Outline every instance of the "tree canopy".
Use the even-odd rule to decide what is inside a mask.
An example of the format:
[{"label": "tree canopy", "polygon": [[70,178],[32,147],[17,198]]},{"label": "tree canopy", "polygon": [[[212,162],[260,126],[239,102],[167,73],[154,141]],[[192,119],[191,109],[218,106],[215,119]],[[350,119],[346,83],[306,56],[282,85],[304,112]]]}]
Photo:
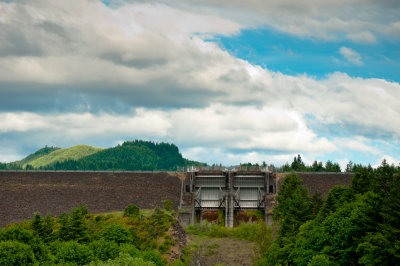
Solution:
[{"label": "tree canopy", "polygon": [[[274,211],[276,220],[279,225],[278,234],[275,241],[265,253],[260,265],[354,265],[358,264],[367,265],[400,265],[400,167],[389,166],[384,160],[381,166],[376,169],[369,167],[358,168],[350,187],[335,186],[322,202],[322,206],[314,199],[306,194],[301,186],[301,180],[293,173],[286,176],[283,181],[277,197],[278,204]],[[319,208],[312,207],[319,205]]]}]

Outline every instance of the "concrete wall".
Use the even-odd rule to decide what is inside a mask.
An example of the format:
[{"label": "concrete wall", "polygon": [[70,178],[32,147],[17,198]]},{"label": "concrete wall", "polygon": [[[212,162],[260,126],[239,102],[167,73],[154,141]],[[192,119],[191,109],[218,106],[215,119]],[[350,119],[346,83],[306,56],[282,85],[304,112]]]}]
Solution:
[{"label": "concrete wall", "polygon": [[97,213],[113,211],[122,211],[127,205],[136,205],[142,208],[162,207],[163,201],[169,199],[174,203],[174,207],[177,208],[180,194],[181,183],[178,175],[174,173],[160,172],[154,173],[114,172],[30,172],[0,171],[0,228],[10,223],[33,218],[33,214],[38,211],[43,215],[49,214],[53,216],[57,216],[64,212],[68,213],[74,208],[80,205],[87,205],[90,212]]},{"label": "concrete wall", "polygon": [[[49,214],[53,216],[57,216],[64,212],[68,213],[74,208],[80,205],[87,205],[90,212],[96,213],[114,211],[121,211],[128,205],[136,205],[142,208],[162,207],[162,202],[167,199],[171,200],[176,208],[179,203],[181,184],[181,173],[163,172],[92,172],[50,171],[46,172],[18,171],[0,171],[0,228],[10,223],[33,218],[33,214],[38,211],[43,215]],[[297,174],[303,180],[303,184],[312,194],[316,189],[326,195],[334,185],[349,185],[353,174],[301,173]],[[184,193],[183,206],[191,206],[190,193]],[[279,173],[278,182],[282,179],[285,174]],[[184,185],[188,184],[187,177]]]}]

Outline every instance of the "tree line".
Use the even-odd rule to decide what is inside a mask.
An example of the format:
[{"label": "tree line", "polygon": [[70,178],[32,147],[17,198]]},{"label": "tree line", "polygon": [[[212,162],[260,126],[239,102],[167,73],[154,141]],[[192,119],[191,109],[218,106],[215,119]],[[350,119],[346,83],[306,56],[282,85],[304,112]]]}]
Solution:
[{"label": "tree line", "polygon": [[358,168],[349,187],[334,186],[324,200],[317,194],[310,196],[295,173],[291,173],[284,178],[276,199],[278,203],[274,211],[274,220],[279,227],[276,238],[268,248],[264,249],[263,257],[258,265],[396,265],[400,265],[400,167],[391,166],[384,160],[379,168],[373,169],[369,167]]},{"label": "tree line", "polygon": [[0,265],[103,265],[118,265],[161,266],[167,263],[170,249],[176,245],[176,241],[168,230],[175,224],[170,205],[164,203],[165,210],[157,208],[145,216],[137,206],[128,206],[122,214],[90,214],[85,206],[81,206],[72,210],[70,214],[63,214],[56,218],[48,216],[42,217],[39,212],[35,214],[33,219],[17,224],[13,224],[0,230]]},{"label": "tree line", "polygon": [[[106,149],[77,160],[69,160],[61,161],[45,166],[37,168],[39,170],[141,170],[145,171],[160,170],[167,170],[174,171],[179,166],[195,165],[204,166],[207,164],[188,160],[183,158],[176,145],[167,143],[156,143],[149,141],[136,140],[134,141],[128,141],[118,146]],[[15,170],[34,170],[34,166],[27,164],[24,168],[20,162],[14,162],[16,163],[0,164],[0,169]]]}]

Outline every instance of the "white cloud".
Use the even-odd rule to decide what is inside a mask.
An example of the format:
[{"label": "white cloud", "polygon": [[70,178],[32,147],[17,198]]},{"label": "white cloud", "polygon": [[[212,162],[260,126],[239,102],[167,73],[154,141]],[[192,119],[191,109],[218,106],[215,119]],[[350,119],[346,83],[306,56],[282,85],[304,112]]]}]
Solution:
[{"label": "white cloud", "polygon": [[[291,76],[273,72],[236,58],[204,38],[217,34],[232,35],[249,26],[271,25],[283,31],[303,36],[331,39],[339,32],[355,40],[374,40],[377,29],[383,27],[381,21],[371,26],[378,19],[367,12],[364,17],[349,15],[358,3],[346,2],[351,8],[343,14],[341,3],[314,1],[300,3],[289,1],[251,1],[244,6],[243,1],[232,1],[232,7],[227,7],[225,2],[198,3],[199,10],[181,3],[166,4],[137,2],[127,3],[112,9],[97,1],[40,1],[1,3],[0,16],[0,50],[0,83],[2,112],[0,118],[0,134],[21,134],[46,136],[50,145],[61,139],[80,142],[96,137],[112,138],[114,142],[127,138],[143,137],[172,141],[195,153],[191,148],[200,146],[215,150],[219,155],[230,150],[239,150],[242,157],[235,157],[233,151],[226,157],[242,161],[270,156],[265,151],[278,151],[286,154],[307,153],[328,153],[347,146],[354,150],[373,152],[364,139],[351,140],[353,136],[363,136],[369,139],[385,137],[391,139],[400,139],[400,83],[376,79],[354,78],[342,73],[336,73],[319,80],[306,76]],[[311,127],[307,118],[310,114],[320,125],[346,131],[346,138],[332,141],[319,135],[318,130]],[[346,47],[341,47],[341,54],[351,63],[362,64],[361,55]],[[56,113],[43,112],[41,108],[61,104],[68,110],[59,108]],[[87,111],[81,114],[65,107],[77,105],[75,95],[78,99],[79,110]],[[16,113],[11,110],[32,110]],[[37,100],[39,108],[33,105]]]},{"label": "white cloud", "polygon": [[379,154],[381,152],[375,147],[371,146],[367,144],[368,140],[364,137],[356,136],[351,137],[353,138],[335,138],[333,142],[339,147],[342,149],[349,149],[354,151],[358,151],[375,154]]},{"label": "white cloud", "polygon": [[379,167],[382,163],[385,158],[386,160],[386,162],[390,165],[400,166],[400,159],[392,157],[392,156],[389,155],[385,155],[383,156],[378,160],[377,160],[373,166],[375,168]]},{"label": "white cloud", "polygon": [[189,158],[195,160],[207,162],[209,164],[222,164],[225,166],[238,165],[241,163],[246,163],[248,162],[262,164],[264,161],[268,164],[273,164],[276,166],[281,166],[287,162],[291,162],[297,154],[293,153],[276,154],[272,154],[266,153],[262,151],[238,152],[231,152],[224,149],[216,148],[193,147],[186,149],[182,149],[182,153],[184,157]]},{"label": "white cloud", "polygon": [[34,113],[2,113],[0,117],[1,128],[0,133],[21,132],[30,132],[33,134],[42,134],[58,139],[63,137],[72,139],[87,138],[94,135],[106,135],[119,134],[126,135],[131,134],[135,135],[156,136],[165,136],[170,125],[164,117],[162,112],[151,110],[145,110],[139,107],[133,116],[119,116],[108,114],[102,114],[96,115],[89,113],[78,113],[52,114],[42,115]]},{"label": "white cloud", "polygon": [[55,115],[42,115],[31,113],[5,113],[1,114],[0,122],[3,126],[0,133],[29,132],[45,135],[52,138],[70,137],[71,139],[88,138],[93,135],[111,136],[109,135],[124,136],[129,135],[154,137],[160,139],[172,138],[174,142],[187,146],[194,145],[209,147],[218,146],[224,149],[250,150],[257,149],[263,150],[308,151],[317,151],[328,152],[335,149],[332,143],[323,138],[318,138],[305,124],[298,114],[281,112],[270,109],[259,109],[249,106],[233,106],[213,105],[202,109],[178,109],[159,111],[140,108],[130,115],[117,115],[103,114],[95,115],[88,113],[71,113]]},{"label": "white cloud", "polygon": [[339,50],[339,52],[349,63],[357,65],[363,65],[362,58],[361,60],[361,55],[355,51],[347,47],[342,46]]},{"label": "white cloud", "polygon": [[394,36],[399,37],[398,13],[400,8],[399,2],[393,1],[355,0],[344,0],[340,1],[332,0],[318,1],[320,0],[294,1],[290,0],[270,1],[263,1],[255,0],[243,1],[239,0],[203,1],[195,0],[187,1],[169,0],[177,6],[182,6],[190,10],[203,10],[203,12],[212,12],[231,19],[249,27],[254,27],[267,25],[284,32],[303,37],[307,37],[331,40],[340,39],[344,37],[354,41],[364,43],[375,42],[377,38],[383,35],[390,39]]}]

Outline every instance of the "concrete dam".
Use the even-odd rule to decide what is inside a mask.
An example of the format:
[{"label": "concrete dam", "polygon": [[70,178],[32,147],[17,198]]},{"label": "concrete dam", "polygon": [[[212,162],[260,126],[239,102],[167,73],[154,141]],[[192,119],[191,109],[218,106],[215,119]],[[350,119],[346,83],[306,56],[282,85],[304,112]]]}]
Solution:
[{"label": "concrete dam", "polygon": [[[142,208],[149,208],[162,207],[162,202],[167,199],[173,202],[176,210],[179,206],[188,211],[185,218],[187,223],[199,221],[203,219],[214,220],[216,215],[223,214],[226,226],[235,226],[235,217],[241,216],[243,212],[255,210],[263,212],[267,221],[273,207],[275,194],[279,188],[281,180],[288,173],[275,173],[265,170],[238,169],[234,170],[193,168],[186,172],[166,172],[68,171],[0,171],[0,228],[8,224],[33,218],[34,212],[40,212],[42,216],[49,214],[53,216],[58,216],[62,213],[68,213],[74,208],[80,205],[86,205],[91,213],[101,213],[113,211],[122,211],[127,205],[136,205]],[[347,173],[297,173],[303,184],[310,192],[319,191],[325,196],[334,185],[349,186],[353,174]]]}]

